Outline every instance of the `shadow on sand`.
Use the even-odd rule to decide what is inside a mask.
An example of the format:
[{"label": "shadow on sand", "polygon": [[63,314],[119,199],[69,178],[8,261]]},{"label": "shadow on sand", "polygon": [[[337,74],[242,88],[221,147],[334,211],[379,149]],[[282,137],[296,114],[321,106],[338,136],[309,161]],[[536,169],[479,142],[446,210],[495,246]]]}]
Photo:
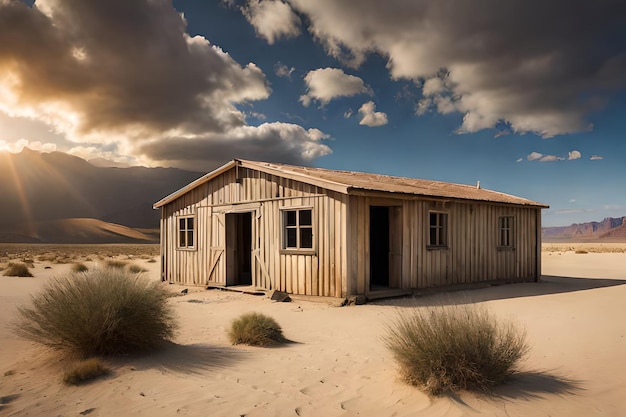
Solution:
[{"label": "shadow on sand", "polygon": [[472,303],[504,299],[539,296],[597,289],[625,285],[626,280],[614,279],[576,278],[544,275],[538,282],[503,284],[498,284],[487,287],[479,287],[459,289],[452,288],[434,289],[423,294],[393,299],[385,299],[372,301],[376,304],[404,307],[419,305],[435,304],[439,305]]},{"label": "shadow on sand", "polygon": [[249,355],[245,351],[231,347],[215,346],[204,344],[181,345],[169,342],[164,348],[157,352],[149,355],[132,357],[117,362],[131,366],[136,370],[157,369],[169,372],[199,374],[206,370],[215,369],[224,369],[239,361],[243,360]]},{"label": "shadow on sand", "polygon": [[[530,400],[543,398],[550,395],[563,396],[577,395],[585,389],[582,386],[582,382],[566,378],[551,371],[529,371],[517,373],[502,385],[495,387],[492,391],[484,393],[475,393],[480,397],[487,399],[516,400]],[[469,408],[475,412],[479,411],[471,406],[463,400],[459,393],[449,393],[445,396],[459,405]]]},{"label": "shadow on sand", "polygon": [[573,380],[559,375],[551,371],[534,371],[530,372],[521,372],[512,377],[508,383],[494,389],[493,394],[501,398],[520,400],[527,400],[540,398],[546,395],[557,395],[561,396],[570,395],[576,395],[584,390],[582,381]]}]

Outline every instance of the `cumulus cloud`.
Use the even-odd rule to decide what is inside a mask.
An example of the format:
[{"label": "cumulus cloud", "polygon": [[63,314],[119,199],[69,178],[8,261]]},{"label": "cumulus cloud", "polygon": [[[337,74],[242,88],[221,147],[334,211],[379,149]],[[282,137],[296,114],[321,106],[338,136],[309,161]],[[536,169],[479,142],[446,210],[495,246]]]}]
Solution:
[{"label": "cumulus cloud", "polygon": [[345,74],[342,69],[332,68],[323,68],[308,72],[304,78],[307,88],[306,94],[300,97],[300,102],[306,107],[314,100],[318,101],[323,105],[338,97],[346,97],[361,94],[366,94],[373,95],[372,90],[364,83],[362,79],[356,76]]},{"label": "cumulus cloud", "polygon": [[581,152],[577,151],[578,150],[573,150],[568,153],[568,158],[566,159],[571,160],[580,159],[582,156]]},{"label": "cumulus cloud", "polygon": [[527,157],[528,160],[531,161],[550,162],[568,160],[574,160],[582,158],[582,153],[576,150],[571,150],[568,154],[567,158],[554,155],[545,155],[541,153],[537,152],[531,152]]},{"label": "cumulus cloud", "polygon": [[273,44],[277,40],[283,37],[289,38],[298,36],[300,33],[300,18],[294,13],[289,4],[279,0],[249,0],[245,5],[241,7],[241,11],[250,24],[255,28],[257,35],[266,39],[269,44]]},{"label": "cumulus cloud", "polygon": [[572,2],[568,0],[555,0],[541,3],[518,0],[507,1],[487,0],[478,7],[473,3],[460,0],[427,0],[416,2],[388,0],[382,8],[379,0],[347,0],[340,2],[333,0],[290,0],[292,7],[306,17],[309,32],[325,47],[327,53],[357,68],[371,52],[387,57],[391,76],[396,79],[411,79],[421,86],[423,96],[429,100],[419,102],[416,113],[423,114],[430,110],[444,113],[454,111],[463,113],[463,121],[457,132],[468,133],[494,127],[504,121],[514,133],[533,132],[545,138],[593,128],[585,117],[609,99],[608,92],[626,88],[626,43],[618,41],[626,14],[626,2],[615,0]]},{"label": "cumulus cloud", "polygon": [[592,155],[591,157],[590,155],[590,160],[602,160],[603,158],[603,156],[597,155]]},{"label": "cumulus cloud", "polygon": [[359,108],[358,112],[363,116],[359,124],[371,127],[374,127],[386,125],[388,122],[387,114],[383,112],[375,112],[375,103],[372,101],[368,101]]},{"label": "cumulus cloud", "polygon": [[[220,48],[201,36],[189,36],[186,32],[186,21],[172,6],[171,2],[146,0],[127,1],[37,0],[32,7],[19,0],[0,0],[0,113],[44,122],[77,146],[108,146],[131,155],[148,143],[152,146],[167,148],[172,137],[181,154],[190,154],[185,149],[202,147],[207,154],[218,149],[230,158],[237,156],[237,142],[227,140],[232,136],[250,134],[250,142],[269,140],[260,127],[247,126],[244,113],[237,106],[268,98],[270,91],[264,73],[253,63],[241,65]],[[285,147],[291,152],[302,152],[285,159],[306,161],[309,155],[319,155],[329,152],[328,147],[304,134],[284,137]],[[145,163],[160,164],[169,159],[165,153],[153,152],[152,159],[140,154]],[[262,152],[256,157],[275,160],[270,153]],[[302,128],[292,125],[294,132]],[[278,130],[290,128],[282,125]]]}]

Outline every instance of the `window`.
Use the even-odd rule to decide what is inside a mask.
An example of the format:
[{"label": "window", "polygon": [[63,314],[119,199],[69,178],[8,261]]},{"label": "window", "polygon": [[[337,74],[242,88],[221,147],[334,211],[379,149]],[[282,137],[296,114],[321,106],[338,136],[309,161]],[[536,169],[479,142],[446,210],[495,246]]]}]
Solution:
[{"label": "window", "polygon": [[305,209],[283,210],[283,249],[294,250],[302,250],[313,249],[313,236],[312,209]]},{"label": "window", "polygon": [[429,212],[429,246],[436,247],[447,247],[447,220],[448,216],[447,213],[437,212]]},{"label": "window", "polygon": [[179,233],[178,248],[190,248],[194,247],[194,228],[195,226],[194,217],[179,217]]},{"label": "window", "polygon": [[499,236],[498,245],[501,247],[513,247],[513,217],[509,216],[505,216],[503,217],[499,217],[498,222],[499,220]]}]

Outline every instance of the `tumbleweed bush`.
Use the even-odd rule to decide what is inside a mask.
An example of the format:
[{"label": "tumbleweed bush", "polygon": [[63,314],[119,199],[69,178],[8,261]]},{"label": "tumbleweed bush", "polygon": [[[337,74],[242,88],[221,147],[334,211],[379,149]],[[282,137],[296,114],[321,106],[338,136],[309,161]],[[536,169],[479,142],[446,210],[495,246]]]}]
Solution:
[{"label": "tumbleweed bush", "polygon": [[117,268],[94,269],[81,273],[73,273],[63,277],[50,279],[41,293],[32,297],[30,306],[18,307],[18,319],[15,326],[16,333],[22,337],[65,352],[85,357],[95,355],[111,355],[147,351],[155,348],[172,337],[176,328],[174,313],[167,301],[169,293],[164,287],[140,275],[134,275]]},{"label": "tumbleweed bush", "polygon": [[243,314],[232,322],[231,327],[228,333],[229,338],[232,344],[245,344],[255,346],[264,346],[280,344],[288,341],[283,335],[280,325],[272,318],[261,313],[252,312]]},{"label": "tumbleweed bush", "polygon": [[462,390],[489,391],[492,387],[501,383],[518,370],[520,363],[528,351],[525,332],[519,329],[512,323],[498,320],[484,308],[473,305],[452,305],[418,308],[413,309],[408,313],[400,313],[397,319],[389,325],[384,340],[399,366],[402,378],[407,382],[425,389],[428,393],[435,395]]}]

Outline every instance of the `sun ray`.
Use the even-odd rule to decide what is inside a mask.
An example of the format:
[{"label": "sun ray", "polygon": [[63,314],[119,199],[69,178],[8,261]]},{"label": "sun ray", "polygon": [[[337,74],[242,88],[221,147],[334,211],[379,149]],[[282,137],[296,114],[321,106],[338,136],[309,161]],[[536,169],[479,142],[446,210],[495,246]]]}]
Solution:
[{"label": "sun ray", "polygon": [[35,226],[31,208],[23,185],[20,177],[16,169],[11,156],[8,151],[0,152],[0,157],[4,159],[6,163],[4,164],[8,169],[9,179],[10,183],[15,187],[21,208],[24,214],[26,221],[23,226],[25,229],[26,235],[31,236],[36,236],[37,231]]}]

